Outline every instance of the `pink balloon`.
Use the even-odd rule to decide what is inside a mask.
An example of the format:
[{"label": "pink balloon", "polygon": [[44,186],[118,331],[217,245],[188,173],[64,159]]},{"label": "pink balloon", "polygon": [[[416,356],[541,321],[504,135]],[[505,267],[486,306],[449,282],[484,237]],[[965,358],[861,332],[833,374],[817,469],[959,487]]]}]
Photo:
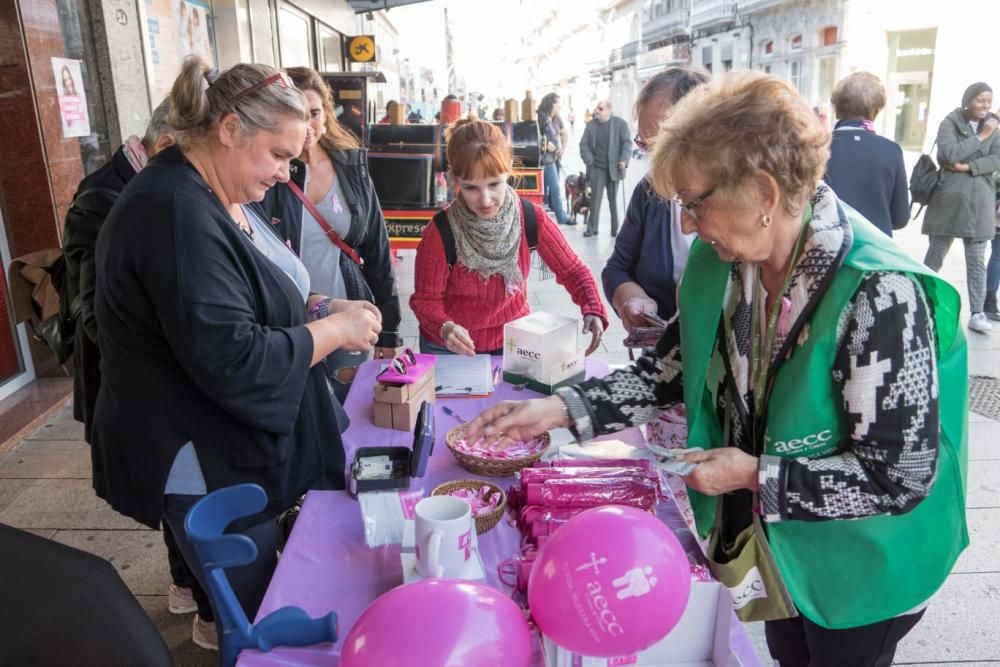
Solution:
[{"label": "pink balloon", "polygon": [[431,579],[397,587],[377,598],[362,614],[343,642],[340,663],[341,667],[525,667],[530,664],[532,649],[531,631],[521,609],[501,592],[478,583],[449,579]]},{"label": "pink balloon", "polygon": [[539,629],[563,648],[586,656],[613,657],[631,655],[649,647],[665,637],[682,616],[690,594],[691,576],[688,560],[683,548],[669,528],[651,514],[634,508],[618,506],[605,506],[588,510],[572,518],[548,539],[534,563],[528,583],[528,600],[532,615]]}]

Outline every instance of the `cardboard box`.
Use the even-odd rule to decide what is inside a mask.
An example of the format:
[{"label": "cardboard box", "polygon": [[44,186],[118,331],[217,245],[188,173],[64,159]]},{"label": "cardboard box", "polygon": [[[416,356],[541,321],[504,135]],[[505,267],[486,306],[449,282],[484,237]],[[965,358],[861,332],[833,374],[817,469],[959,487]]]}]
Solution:
[{"label": "cardboard box", "polygon": [[[425,402],[433,404],[435,400],[433,378],[430,382],[422,383],[422,389],[415,395],[410,394],[405,401],[400,403],[393,403],[377,401],[373,403],[373,423],[379,427],[405,431],[411,431],[415,428],[421,404]],[[409,388],[415,385],[402,385]]]},{"label": "cardboard box", "polygon": [[506,324],[504,330],[504,348],[503,363],[504,379],[507,383],[524,385],[533,390],[541,393],[550,394],[559,387],[576,383],[584,378],[583,352],[578,347],[579,319],[542,312],[535,312]]},{"label": "cardboard box", "polygon": [[546,667],[620,667],[624,666],[651,667],[742,667],[742,663],[731,649],[729,640],[731,625],[734,620],[731,595],[720,583],[695,581],[692,585],[691,595],[684,613],[677,625],[663,640],[646,650],[635,655],[616,658],[602,658],[584,657],[561,648],[548,638],[543,636],[543,650]]},{"label": "cardboard box", "polygon": [[422,374],[418,381],[410,384],[391,383],[376,381],[374,392],[374,402],[379,403],[386,403],[399,404],[412,401],[416,398],[424,395],[428,386],[434,387],[435,375],[433,367]]}]

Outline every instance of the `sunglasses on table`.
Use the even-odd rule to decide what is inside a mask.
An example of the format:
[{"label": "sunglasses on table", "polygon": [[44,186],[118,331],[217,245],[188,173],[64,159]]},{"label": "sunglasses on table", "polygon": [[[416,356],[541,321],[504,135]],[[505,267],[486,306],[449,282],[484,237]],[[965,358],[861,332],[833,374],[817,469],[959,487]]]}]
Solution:
[{"label": "sunglasses on table", "polygon": [[387,372],[391,369],[399,375],[407,375],[409,370],[416,365],[416,358],[414,353],[411,348],[405,348],[403,352],[393,358],[387,367],[380,372],[379,376]]}]

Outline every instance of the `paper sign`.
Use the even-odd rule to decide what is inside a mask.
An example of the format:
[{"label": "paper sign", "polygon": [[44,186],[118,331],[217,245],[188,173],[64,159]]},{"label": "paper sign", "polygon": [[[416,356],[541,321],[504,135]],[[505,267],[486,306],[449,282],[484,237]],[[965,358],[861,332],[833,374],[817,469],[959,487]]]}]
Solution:
[{"label": "paper sign", "polygon": [[89,136],[91,132],[86,98],[81,71],[81,61],[77,60],[53,57],[51,61],[54,74],[63,135],[66,138]]}]

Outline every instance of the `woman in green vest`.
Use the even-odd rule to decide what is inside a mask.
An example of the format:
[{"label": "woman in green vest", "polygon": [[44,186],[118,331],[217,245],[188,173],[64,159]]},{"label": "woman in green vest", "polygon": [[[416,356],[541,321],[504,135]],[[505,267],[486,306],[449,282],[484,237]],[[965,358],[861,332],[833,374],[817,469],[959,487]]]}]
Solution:
[{"label": "woman in green vest", "polygon": [[712,571],[732,592],[737,614],[745,620],[764,620],[770,653],[783,665],[887,665],[968,542],[965,520],[967,377],[965,341],[958,323],[959,294],[842,202],[821,181],[828,157],[829,135],[797,92],[783,81],[757,72],[728,73],[684,98],[662,128],[650,165],[655,190],[681,205],[684,232],[698,232],[680,288],[679,312],[654,351],[629,367],[537,400],[501,403],[473,420],[470,435],[522,439],[556,427],[570,427],[580,441],[651,421],[664,408],[683,402],[688,420],[688,446],[704,449],[681,456],[696,466],[686,476],[701,538],[708,538]]}]

